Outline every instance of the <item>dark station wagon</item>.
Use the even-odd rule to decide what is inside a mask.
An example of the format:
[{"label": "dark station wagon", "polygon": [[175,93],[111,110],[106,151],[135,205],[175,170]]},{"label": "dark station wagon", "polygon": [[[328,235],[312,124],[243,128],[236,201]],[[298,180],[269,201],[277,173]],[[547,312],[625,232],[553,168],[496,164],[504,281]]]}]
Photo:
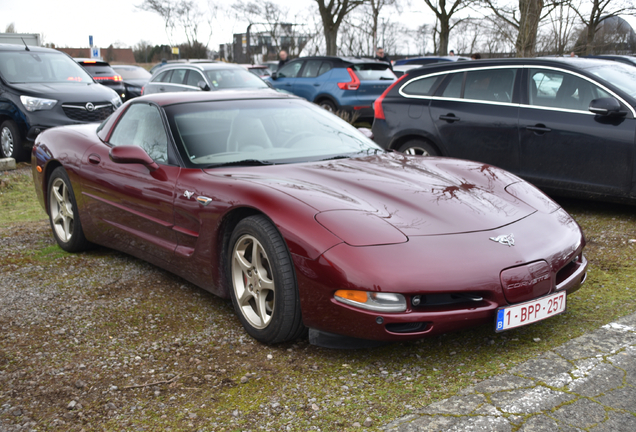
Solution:
[{"label": "dark station wagon", "polygon": [[411,154],[448,156],[485,162],[515,173],[546,190],[554,193],[609,200],[636,201],[636,68],[619,63],[594,59],[505,59],[446,63],[410,70],[375,102],[374,140],[381,146]]}]

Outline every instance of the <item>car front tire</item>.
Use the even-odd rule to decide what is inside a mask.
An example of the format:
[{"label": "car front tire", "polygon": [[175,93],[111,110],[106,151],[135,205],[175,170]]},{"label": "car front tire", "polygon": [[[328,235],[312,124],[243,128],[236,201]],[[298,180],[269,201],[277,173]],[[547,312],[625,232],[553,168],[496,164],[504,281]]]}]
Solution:
[{"label": "car front tire", "polygon": [[230,239],[228,270],[232,302],[242,325],[251,336],[263,343],[271,344],[294,340],[301,336],[305,330],[302,320],[298,290],[293,263],[285,242],[273,223],[265,217],[259,215],[245,218],[237,224]]},{"label": "car front tire", "polygon": [[419,139],[415,139],[406,142],[399,147],[397,150],[408,155],[431,156],[439,156],[439,152],[435,148],[434,146],[427,142]]},{"label": "car front tire", "polygon": [[335,104],[329,100],[328,99],[324,99],[316,103],[320,106],[320,107],[331,113],[335,113],[337,109]]},{"label": "car front tire", "polygon": [[79,252],[90,248],[90,244],[86,239],[84,235],[79,217],[79,213],[71,183],[67,174],[63,167],[58,167],[52,173],[48,183],[48,203],[50,224],[55,238],[59,246],[64,250],[68,252]]},{"label": "car front tire", "polygon": [[27,153],[22,146],[22,141],[16,124],[10,120],[5,120],[0,127],[0,158],[13,158],[17,161],[21,161],[26,159]]}]

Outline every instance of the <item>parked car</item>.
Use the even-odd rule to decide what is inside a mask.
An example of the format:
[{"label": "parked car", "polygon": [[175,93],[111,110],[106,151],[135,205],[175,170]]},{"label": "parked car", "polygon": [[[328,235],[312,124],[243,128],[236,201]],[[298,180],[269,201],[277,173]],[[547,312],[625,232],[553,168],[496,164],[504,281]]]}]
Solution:
[{"label": "parked car", "polygon": [[496,332],[532,323],[565,311],[567,295],[578,289],[586,278],[585,240],[577,223],[552,200],[518,177],[487,164],[451,159],[415,157],[383,150],[343,120],[302,99],[269,90],[181,93],[143,96],[127,102],[102,125],[72,126],[49,130],[38,136],[32,164],[38,199],[49,216],[54,237],[62,250],[77,252],[94,243],[126,252],[170,271],[219,296],[231,298],[240,321],[251,336],[264,343],[292,341],[309,331],[310,343],[354,347],[352,340],[404,341],[488,323]]},{"label": "parked car", "polygon": [[415,57],[396,60],[394,63],[395,66],[404,65],[425,65],[443,62],[447,62],[466,61],[471,59],[467,57],[457,56],[424,56],[422,57]]},{"label": "parked car", "polygon": [[271,76],[272,72],[267,66],[263,65],[262,65],[241,64],[239,65],[243,67],[255,75],[262,78],[262,77]]},{"label": "parked car", "polygon": [[247,89],[265,89],[269,87],[265,82],[239,65],[216,62],[214,63],[200,63],[178,64],[166,66],[156,73],[143,88],[143,94],[183,91],[211,91],[242,88]]},{"label": "parked car", "polygon": [[189,63],[216,63],[216,61],[209,59],[178,59],[172,60],[163,61],[154,65],[150,70],[150,73],[153,75],[159,70],[166,66],[171,65]]},{"label": "parked car", "polygon": [[275,88],[285,90],[319,105],[330,112],[343,111],[351,113],[358,112],[360,117],[373,118],[373,112],[372,103],[396,78],[388,63],[365,59],[342,57],[303,57],[291,61],[267,79]]},{"label": "parked car", "polygon": [[271,72],[276,72],[278,69],[279,61],[277,60],[273,60],[275,61],[267,61],[263,62],[260,66],[264,66],[268,68]]},{"label": "parked car", "polygon": [[125,90],[125,100],[140,96],[143,87],[150,79],[152,75],[145,69],[139,66],[131,65],[112,65],[112,68],[122,77]]},{"label": "parked car", "polygon": [[118,95],[109,88],[96,84],[92,77],[66,54],[52,49],[5,44],[0,44],[0,158],[12,157],[19,161],[28,159],[35,138],[42,131],[48,128],[61,125],[103,121],[122,103]]},{"label": "parked car", "polygon": [[404,65],[401,65],[393,66],[393,71],[397,78],[401,77],[404,73],[405,73],[413,69],[414,69],[418,68],[423,66],[422,65],[414,64],[408,64]]},{"label": "parked car", "polygon": [[517,174],[544,189],[555,193],[605,199],[636,200],[636,174],[634,162],[636,158],[636,68],[619,63],[592,59],[563,58],[507,59],[446,63],[410,71],[380,97],[375,104],[376,114],[373,130],[376,142],[382,146],[411,154],[440,155],[475,160],[495,165]]},{"label": "parked car", "polygon": [[594,58],[615,61],[620,62],[632,66],[636,66],[636,56],[630,55],[589,55],[585,58]]},{"label": "parked car", "polygon": [[98,60],[77,58],[74,60],[87,70],[96,82],[112,89],[120,96],[122,100],[125,100],[126,94],[122,76],[117,73],[110,65],[108,62]]}]

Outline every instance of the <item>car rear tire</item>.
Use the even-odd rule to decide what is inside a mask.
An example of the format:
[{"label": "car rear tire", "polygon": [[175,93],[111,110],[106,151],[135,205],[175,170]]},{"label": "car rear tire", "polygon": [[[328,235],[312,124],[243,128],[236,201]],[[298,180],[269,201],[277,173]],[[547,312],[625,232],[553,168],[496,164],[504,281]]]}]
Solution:
[{"label": "car rear tire", "polygon": [[271,344],[294,340],[301,336],[305,330],[302,320],[298,290],[293,263],[285,242],[273,223],[262,215],[248,217],[239,222],[231,235],[229,251],[228,270],[231,298],[237,314],[243,326],[250,335],[262,343]]},{"label": "car rear tire", "polygon": [[431,156],[439,156],[439,152],[435,148],[434,146],[427,142],[419,139],[415,139],[406,142],[399,147],[398,151],[399,151],[408,155]]},{"label": "car rear tire", "polygon": [[16,124],[10,120],[5,120],[0,127],[0,158],[13,158],[17,161],[22,161],[27,159],[27,153],[22,146],[22,141]]},{"label": "car rear tire", "polygon": [[59,167],[54,170],[49,179],[48,195],[49,219],[53,234],[59,246],[64,250],[68,252],[78,252],[89,249],[91,245],[86,239],[84,235],[74,194],[71,183],[67,174],[63,167]]},{"label": "car rear tire", "polygon": [[337,109],[336,105],[331,101],[327,99],[323,99],[316,103],[320,106],[320,107],[330,112],[335,113]]}]

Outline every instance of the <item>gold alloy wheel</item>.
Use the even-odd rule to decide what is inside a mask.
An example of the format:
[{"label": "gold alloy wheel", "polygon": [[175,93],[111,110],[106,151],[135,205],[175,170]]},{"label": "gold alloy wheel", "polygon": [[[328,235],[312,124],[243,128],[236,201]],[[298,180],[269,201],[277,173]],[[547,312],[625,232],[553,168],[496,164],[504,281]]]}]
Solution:
[{"label": "gold alloy wheel", "polygon": [[239,238],[234,247],[232,254],[232,280],[234,292],[240,311],[252,327],[259,329],[264,329],[270,324],[274,311],[275,289],[275,283],[269,259],[262,245],[255,237],[246,234]]}]

